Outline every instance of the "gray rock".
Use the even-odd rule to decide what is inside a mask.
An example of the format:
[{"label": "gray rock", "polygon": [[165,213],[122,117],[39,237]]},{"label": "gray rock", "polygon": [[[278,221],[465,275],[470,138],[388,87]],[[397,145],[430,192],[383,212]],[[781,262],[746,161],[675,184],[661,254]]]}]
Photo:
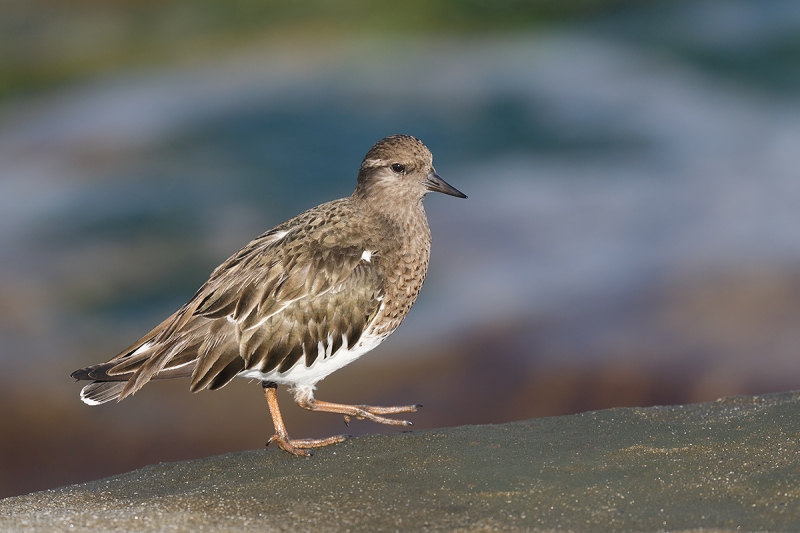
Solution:
[{"label": "gray rock", "polygon": [[244,452],[186,462],[154,465],[107,479],[0,500],[0,530],[5,531],[441,531],[800,531],[800,415],[800,392],[753,397],[735,397],[704,404],[648,408],[622,408],[499,425],[472,426],[363,437],[317,451],[313,459],[296,458],[275,449]]}]

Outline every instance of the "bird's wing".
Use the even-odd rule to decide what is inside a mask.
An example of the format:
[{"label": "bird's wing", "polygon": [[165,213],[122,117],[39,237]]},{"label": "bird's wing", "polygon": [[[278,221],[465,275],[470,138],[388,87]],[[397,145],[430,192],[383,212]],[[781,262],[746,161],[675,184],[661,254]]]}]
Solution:
[{"label": "bird's wing", "polygon": [[305,365],[311,365],[318,357],[333,354],[345,343],[353,347],[379,310],[383,294],[384,280],[379,254],[363,256],[364,246],[338,246],[301,238],[292,231],[279,231],[280,227],[255,240],[216,269],[209,279],[186,305],[134,344],[107,363],[76,372],[73,377],[103,381],[127,381],[120,394],[120,399],[134,392],[152,378],[192,376],[191,391],[221,387],[244,369],[285,372],[305,356]]}]

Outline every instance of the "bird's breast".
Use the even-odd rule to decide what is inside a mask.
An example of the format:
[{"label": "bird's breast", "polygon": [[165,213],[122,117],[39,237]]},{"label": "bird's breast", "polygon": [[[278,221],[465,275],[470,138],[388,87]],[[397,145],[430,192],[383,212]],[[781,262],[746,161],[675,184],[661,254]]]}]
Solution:
[{"label": "bird's breast", "polygon": [[388,334],[398,327],[409,311],[417,298],[426,276],[430,254],[430,234],[426,223],[418,232],[404,235],[395,246],[381,252],[381,265],[385,273],[386,284],[381,308],[372,332],[376,334]]}]

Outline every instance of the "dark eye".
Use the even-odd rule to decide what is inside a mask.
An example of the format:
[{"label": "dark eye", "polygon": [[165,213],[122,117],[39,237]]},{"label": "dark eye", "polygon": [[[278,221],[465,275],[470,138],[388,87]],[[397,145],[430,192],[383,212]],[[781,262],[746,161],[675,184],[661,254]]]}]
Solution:
[{"label": "dark eye", "polygon": [[399,163],[395,163],[391,165],[391,169],[396,173],[401,174],[405,172],[405,166]]}]

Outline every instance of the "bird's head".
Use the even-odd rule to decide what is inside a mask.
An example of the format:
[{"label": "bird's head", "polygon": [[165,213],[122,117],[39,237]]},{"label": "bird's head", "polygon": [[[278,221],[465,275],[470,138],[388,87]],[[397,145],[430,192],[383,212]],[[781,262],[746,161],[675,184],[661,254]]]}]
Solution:
[{"label": "bird's head", "polygon": [[379,141],[369,150],[361,164],[358,176],[358,184],[354,195],[361,198],[380,199],[391,199],[395,201],[419,202],[429,192],[440,192],[461,198],[467,197],[437,175],[432,164],[432,154],[424,144],[414,137],[407,135],[392,135]]}]

